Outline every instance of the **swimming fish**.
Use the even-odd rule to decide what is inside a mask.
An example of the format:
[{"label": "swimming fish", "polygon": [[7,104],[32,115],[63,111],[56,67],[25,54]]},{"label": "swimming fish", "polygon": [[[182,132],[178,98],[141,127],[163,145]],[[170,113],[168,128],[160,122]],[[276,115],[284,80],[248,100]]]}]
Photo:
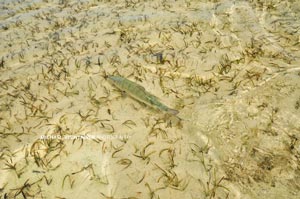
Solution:
[{"label": "swimming fish", "polygon": [[144,87],[134,82],[122,77],[109,75],[107,78],[110,83],[111,83],[121,90],[125,92],[133,98],[145,104],[149,105],[149,106],[160,110],[173,115],[177,115],[179,112],[178,110],[172,109],[160,102],[157,97],[146,91]]}]

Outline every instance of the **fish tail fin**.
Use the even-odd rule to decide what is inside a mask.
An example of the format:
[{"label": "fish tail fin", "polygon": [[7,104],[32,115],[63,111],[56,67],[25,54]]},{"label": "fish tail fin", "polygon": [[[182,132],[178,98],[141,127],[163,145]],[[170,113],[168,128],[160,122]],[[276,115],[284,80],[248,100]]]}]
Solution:
[{"label": "fish tail fin", "polygon": [[178,110],[172,109],[169,108],[167,111],[167,113],[174,115],[176,115],[180,112]]}]

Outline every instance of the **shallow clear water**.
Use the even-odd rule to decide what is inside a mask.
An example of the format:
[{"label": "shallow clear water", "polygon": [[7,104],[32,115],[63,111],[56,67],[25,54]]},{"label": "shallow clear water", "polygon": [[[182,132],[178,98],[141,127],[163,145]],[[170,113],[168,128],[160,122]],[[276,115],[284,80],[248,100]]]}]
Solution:
[{"label": "shallow clear water", "polygon": [[[0,194],[1,198],[119,198],[297,198],[299,194],[299,160],[300,148],[299,139],[300,119],[299,14],[300,4],[292,1],[135,1],[58,1],[0,1],[1,32],[0,55],[0,111],[0,174]],[[178,117],[169,116],[124,95],[106,80],[106,75],[118,75],[129,79],[142,86],[166,105],[179,111]]]}]

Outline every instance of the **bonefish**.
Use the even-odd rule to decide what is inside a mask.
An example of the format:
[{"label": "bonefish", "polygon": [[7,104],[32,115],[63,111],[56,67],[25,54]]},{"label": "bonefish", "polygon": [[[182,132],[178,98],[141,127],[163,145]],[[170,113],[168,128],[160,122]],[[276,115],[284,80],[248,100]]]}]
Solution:
[{"label": "bonefish", "polygon": [[107,78],[109,82],[110,82],[114,85],[121,90],[125,92],[133,98],[139,101],[152,107],[168,113],[174,115],[178,114],[179,112],[178,110],[172,109],[160,102],[157,97],[146,91],[144,87],[134,82],[122,77],[118,76],[113,76],[109,75]]}]

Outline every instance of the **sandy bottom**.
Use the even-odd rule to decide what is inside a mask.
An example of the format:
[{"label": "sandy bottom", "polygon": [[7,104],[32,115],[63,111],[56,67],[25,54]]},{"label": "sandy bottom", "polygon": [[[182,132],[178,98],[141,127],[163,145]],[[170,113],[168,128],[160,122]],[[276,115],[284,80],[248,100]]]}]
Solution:
[{"label": "sandy bottom", "polygon": [[[169,198],[175,199],[232,198],[297,198],[300,194],[300,39],[300,4],[295,1],[253,1],[184,0],[174,1],[156,0],[151,1],[133,0],[83,0],[79,2],[70,0],[31,0],[25,1],[3,0],[0,4],[0,138],[0,198]],[[168,117],[164,114],[122,94],[105,79],[106,75],[120,75],[140,84],[167,105],[180,111],[177,117]]]}]

